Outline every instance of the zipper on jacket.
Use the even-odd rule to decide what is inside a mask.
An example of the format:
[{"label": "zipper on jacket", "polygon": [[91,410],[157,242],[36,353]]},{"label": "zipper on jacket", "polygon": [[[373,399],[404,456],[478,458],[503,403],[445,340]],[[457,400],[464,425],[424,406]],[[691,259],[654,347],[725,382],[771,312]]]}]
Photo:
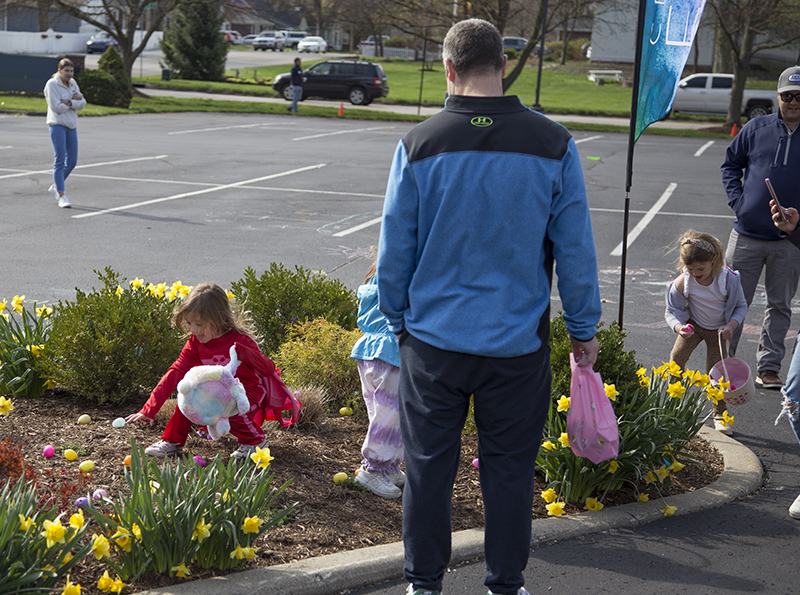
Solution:
[{"label": "zipper on jacket", "polygon": [[773,162],[773,166],[777,165],[779,160],[779,156],[781,148],[783,141],[783,136],[779,137],[778,143],[775,155]]}]

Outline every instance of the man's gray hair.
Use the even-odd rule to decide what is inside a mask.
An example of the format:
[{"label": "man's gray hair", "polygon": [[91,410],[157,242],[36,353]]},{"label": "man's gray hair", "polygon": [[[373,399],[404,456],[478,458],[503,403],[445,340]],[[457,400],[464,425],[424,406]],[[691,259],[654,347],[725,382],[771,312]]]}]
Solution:
[{"label": "man's gray hair", "polygon": [[498,29],[489,22],[475,18],[459,21],[449,31],[444,40],[442,54],[443,58],[451,61],[457,74],[462,77],[481,71],[497,72],[501,71],[504,63],[504,55],[502,37]]}]

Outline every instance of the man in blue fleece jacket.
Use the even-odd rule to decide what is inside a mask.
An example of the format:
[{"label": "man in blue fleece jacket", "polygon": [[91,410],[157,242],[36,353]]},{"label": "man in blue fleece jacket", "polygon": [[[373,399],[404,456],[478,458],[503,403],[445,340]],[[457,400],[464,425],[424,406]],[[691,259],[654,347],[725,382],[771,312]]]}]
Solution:
[{"label": "man in blue fleece jacket", "polygon": [[445,38],[443,51],[448,97],[443,111],[417,126],[397,145],[388,183],[379,248],[378,277],[380,307],[400,341],[400,410],[407,479],[403,494],[405,566],[409,594],[440,593],[451,550],[450,501],[460,453],[460,436],[472,395],[479,442],[479,468],[485,511],[486,586],[495,594],[525,594],[523,573],[529,555],[535,461],[550,403],[549,308],[554,261],[565,320],[579,365],[593,365],[597,356],[596,326],[601,316],[596,257],[583,176],[575,143],[566,129],[522,105],[516,96],[503,97],[502,79],[506,64],[500,32],[492,25],[476,18],[456,23]]},{"label": "man in blue fleece jacket", "polygon": [[[800,193],[798,189],[798,173],[800,169],[800,139],[793,139],[800,116],[800,66],[787,68],[780,76],[777,89],[779,112],[749,120],[728,147],[725,160],[721,167],[723,184],[731,207],[736,216],[726,251],[726,265],[739,272],[748,307],[751,303],[763,269],[767,302],[756,356],[757,372],[756,383],[765,388],[779,389],[783,384],[779,374],[785,351],[785,338],[791,322],[791,302],[796,292],[800,275],[800,261],[793,245],[781,237],[780,232],[773,224],[769,203],[771,198],[765,179],[769,178],[782,207],[800,208]],[[735,353],[741,333],[741,325],[734,334],[729,351],[732,357]]]}]

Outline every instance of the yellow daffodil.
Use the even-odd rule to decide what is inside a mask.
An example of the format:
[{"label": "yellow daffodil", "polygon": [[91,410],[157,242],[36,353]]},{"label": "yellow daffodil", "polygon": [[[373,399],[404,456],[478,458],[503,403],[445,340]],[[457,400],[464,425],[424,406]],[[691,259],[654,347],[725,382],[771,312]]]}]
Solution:
[{"label": "yellow daffodil", "polygon": [[652,471],[646,474],[644,479],[646,484],[654,483],[656,480],[656,478]]},{"label": "yellow daffodil", "polygon": [[653,376],[659,377],[659,378],[664,376],[667,371],[668,365],[669,364],[663,363],[662,365],[656,368],[653,368]]},{"label": "yellow daffodil", "polygon": [[606,467],[610,473],[614,473],[618,470],[619,466],[618,462],[615,460],[611,460],[606,466]]},{"label": "yellow daffodil", "polygon": [[70,526],[77,530],[81,529],[85,523],[85,520],[83,515],[83,511],[82,509],[70,516],[69,522]]},{"label": "yellow daffodil", "polygon": [[180,564],[171,568],[171,572],[175,572],[175,576],[179,578],[184,578],[191,573],[184,564]]},{"label": "yellow daffodil", "polygon": [[123,587],[125,586],[118,575],[115,579],[111,579],[106,569],[98,581],[97,586],[100,591],[109,592],[120,593]]},{"label": "yellow daffodil", "polygon": [[114,580],[112,587],[109,590],[109,592],[113,592],[119,595],[121,592],[125,585],[119,576]]},{"label": "yellow daffodil", "polygon": [[685,388],[681,382],[676,382],[668,385],[667,393],[673,398],[678,398],[678,399],[682,398],[685,392]]},{"label": "yellow daffodil", "polygon": [[724,411],[721,422],[726,426],[724,427],[728,428],[733,425],[734,421],[734,416],[729,415],[728,411]]},{"label": "yellow daffodil", "polygon": [[23,310],[23,303],[25,299],[25,295],[20,296],[16,294],[12,301],[12,308],[19,314],[21,314]]},{"label": "yellow daffodil", "polygon": [[669,471],[666,467],[665,465],[661,465],[659,469],[656,472],[661,481],[665,480],[669,475]]},{"label": "yellow daffodil", "polygon": [[253,559],[257,550],[257,548],[251,547],[245,547],[245,555],[246,559]]},{"label": "yellow daffodil", "polygon": [[178,295],[176,291],[172,290],[165,292],[165,296],[167,300],[172,301],[176,299],[177,295]]},{"label": "yellow daffodil", "polygon": [[142,533],[140,528],[135,522],[132,526],[132,530],[131,531],[134,536],[137,540],[141,541],[142,537]]},{"label": "yellow daffodil", "polygon": [[649,386],[649,379],[647,375],[647,369],[644,367],[640,367],[636,372],[639,379],[640,386]]},{"label": "yellow daffodil", "polygon": [[195,530],[192,535],[192,540],[197,540],[200,544],[204,540],[210,536],[210,530],[211,524],[206,524],[203,517],[198,523]]},{"label": "yellow daffodil", "polygon": [[682,470],[685,466],[681,463],[677,461],[673,461],[671,465],[670,465],[668,469],[672,472],[676,472]]},{"label": "yellow daffodil", "polygon": [[569,446],[569,440],[568,435],[566,432],[562,432],[558,438],[559,442],[563,448],[568,448]]},{"label": "yellow daffodil", "polygon": [[554,502],[545,506],[548,512],[548,515],[558,517],[562,516],[564,513],[565,502]]},{"label": "yellow daffodil", "polygon": [[163,297],[167,289],[167,287],[166,283],[160,283],[155,286],[155,295],[158,297]]},{"label": "yellow daffodil", "polygon": [[669,505],[659,511],[666,517],[672,517],[677,510],[677,507]]},{"label": "yellow daffodil", "polygon": [[555,491],[551,488],[549,488],[541,493],[541,497],[548,503],[553,503],[557,499],[557,495]]},{"label": "yellow daffodil", "polygon": [[107,557],[110,552],[110,545],[108,540],[105,536],[101,535],[95,535],[93,539],[92,546],[93,553],[96,559],[99,560],[105,556]]},{"label": "yellow daffodil", "polygon": [[7,416],[12,410],[13,412],[14,407],[10,399],[4,397],[0,397],[0,415]]},{"label": "yellow daffodil", "polygon": [[681,367],[675,361],[670,361],[667,367],[667,372],[672,376],[678,377],[682,376],[683,371]]},{"label": "yellow daffodil", "polygon": [[235,549],[230,553],[230,558],[240,560],[246,559],[247,555],[246,549],[238,545],[237,545]]},{"label": "yellow daffodil", "polygon": [[619,394],[618,390],[616,389],[615,384],[604,384],[605,392],[608,398],[613,401],[616,401],[616,398]]},{"label": "yellow daffodil", "polygon": [[557,412],[568,411],[569,410],[571,399],[563,394],[557,401]]},{"label": "yellow daffodil", "polygon": [[230,301],[234,301],[235,299],[235,295],[229,290],[227,290],[226,293],[227,296]]},{"label": "yellow daffodil", "polygon": [[56,382],[54,380],[50,379],[48,379],[47,381],[46,379],[45,386],[48,388],[53,388],[56,386]]},{"label": "yellow daffodil", "polygon": [[27,344],[26,349],[31,352],[31,354],[35,356],[39,356],[44,348],[44,345],[40,344],[41,345],[28,345]]},{"label": "yellow daffodil", "polygon": [[155,296],[156,294],[156,287],[153,283],[149,283],[146,287],[146,291],[151,295]]},{"label": "yellow daffodil", "polygon": [[7,299],[3,299],[2,303],[1,301],[0,304],[0,312],[4,312],[4,311],[8,310],[7,303]]},{"label": "yellow daffodil", "polygon": [[47,541],[47,547],[51,548],[57,543],[65,544],[66,527],[62,526],[60,520],[56,518],[56,521],[45,520],[43,524],[44,530],[41,534]]},{"label": "yellow daffodil", "polygon": [[81,591],[81,587],[80,584],[73,584],[70,579],[68,574],[66,584],[62,591],[62,595],[80,595]]},{"label": "yellow daffodil", "polygon": [[115,533],[111,537],[111,539],[117,547],[123,549],[127,552],[131,552],[131,535],[129,531],[122,527],[118,527]]},{"label": "yellow daffodil", "polygon": [[640,493],[638,500],[641,502],[648,502],[649,500],[649,495],[645,493]]},{"label": "yellow daffodil", "polygon": [[257,517],[246,517],[243,522],[242,529],[246,533],[257,533],[261,524],[263,523],[263,520]]},{"label": "yellow daffodil", "polygon": [[155,493],[160,487],[159,483],[153,480],[150,480],[150,485],[151,493]]},{"label": "yellow daffodil", "polygon": [[256,451],[250,455],[251,460],[260,468],[267,468],[274,457],[270,456],[270,451],[269,447],[265,448],[256,447]]},{"label": "yellow daffodil", "polygon": [[122,295],[124,291],[122,287],[118,285],[117,289],[116,289],[115,293],[118,297]]},{"label": "yellow daffodil", "polygon": [[716,386],[709,384],[706,388],[707,398],[716,404],[723,399],[724,395],[722,389]]},{"label": "yellow daffodil", "polygon": [[47,317],[51,315],[53,311],[53,309],[49,307],[45,306],[41,306],[36,309],[37,316],[40,317]]},{"label": "yellow daffodil", "polygon": [[605,506],[595,498],[587,498],[585,502],[585,509],[591,511],[599,511]]},{"label": "yellow daffodil", "polygon": [[542,443],[542,447],[543,447],[547,450],[552,451],[556,450],[556,446],[552,441],[548,440],[547,440]]},{"label": "yellow daffodil", "polygon": [[70,552],[66,552],[66,553],[63,557],[62,562],[62,566],[66,564],[72,560],[73,556],[74,555]]},{"label": "yellow daffodil", "polygon": [[137,290],[143,287],[144,283],[143,279],[139,278],[135,278],[135,279],[129,282],[130,284],[131,289],[136,290]]},{"label": "yellow daffodil", "polygon": [[19,514],[20,530],[26,533],[31,527],[35,525],[31,517],[25,517],[21,514]]}]

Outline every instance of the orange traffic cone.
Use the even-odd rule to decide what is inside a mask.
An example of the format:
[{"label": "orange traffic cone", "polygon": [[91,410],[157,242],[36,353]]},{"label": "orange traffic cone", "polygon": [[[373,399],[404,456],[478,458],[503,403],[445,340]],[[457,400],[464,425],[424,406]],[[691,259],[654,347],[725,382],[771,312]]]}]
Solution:
[{"label": "orange traffic cone", "polygon": [[737,124],[735,123],[734,122],[731,130],[730,137],[733,138],[737,135]]},{"label": "orange traffic cone", "polygon": [[343,116],[344,115],[343,102],[340,102],[340,107],[338,111],[338,115],[341,116]]}]

